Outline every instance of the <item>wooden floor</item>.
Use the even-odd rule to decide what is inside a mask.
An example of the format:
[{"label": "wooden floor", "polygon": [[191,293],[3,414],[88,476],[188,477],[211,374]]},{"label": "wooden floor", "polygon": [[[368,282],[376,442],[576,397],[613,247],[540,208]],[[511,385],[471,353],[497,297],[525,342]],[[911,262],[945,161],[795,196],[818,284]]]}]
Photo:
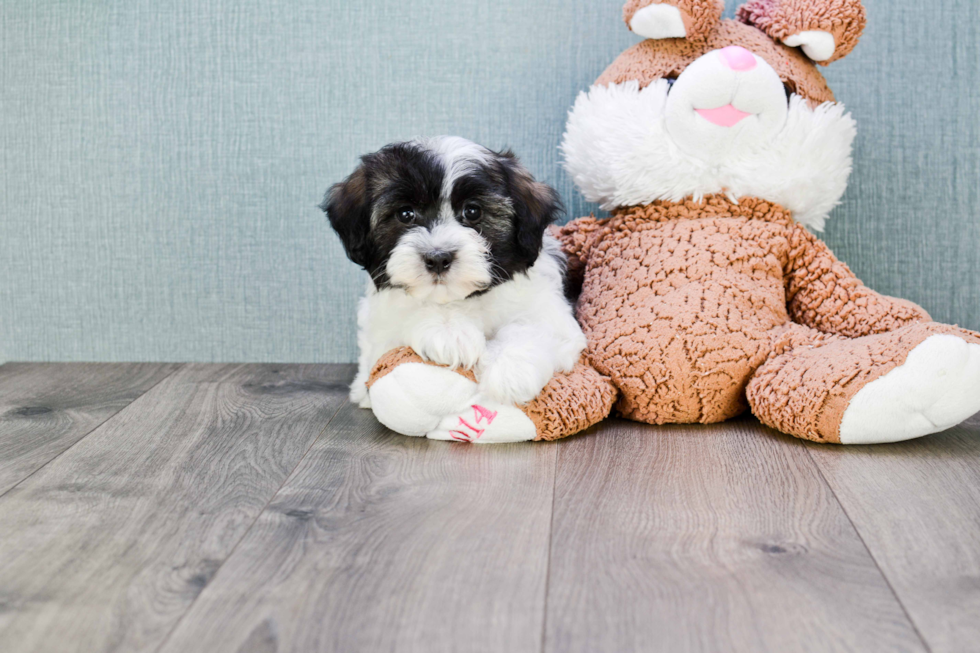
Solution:
[{"label": "wooden floor", "polygon": [[623,651],[980,651],[980,418],[943,434],[905,444],[862,449],[812,445],[771,432],[750,418],[715,427],[653,427],[615,420],[564,443],[485,446],[443,443],[395,436],[345,401],[348,366],[6,365],[0,368],[0,651],[163,651],[167,652],[384,651],[618,652]]}]

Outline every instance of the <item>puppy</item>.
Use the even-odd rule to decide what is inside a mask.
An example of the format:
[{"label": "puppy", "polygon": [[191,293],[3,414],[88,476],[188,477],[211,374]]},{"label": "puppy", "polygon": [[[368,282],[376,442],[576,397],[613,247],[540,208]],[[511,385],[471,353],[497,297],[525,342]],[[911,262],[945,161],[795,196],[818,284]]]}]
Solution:
[{"label": "puppy", "polygon": [[545,230],[563,211],[556,191],[534,180],[511,152],[497,153],[459,137],[441,137],[390,145],[363,158],[355,173],[329,190],[322,205],[349,258],[368,272],[371,280],[358,312],[359,369],[351,390],[351,399],[363,408],[371,408],[366,381],[379,358],[392,349],[407,346],[432,363],[475,371],[481,396],[504,405],[523,404],[535,398],[556,372],[572,370],[587,342],[563,293],[565,260],[558,244]]}]

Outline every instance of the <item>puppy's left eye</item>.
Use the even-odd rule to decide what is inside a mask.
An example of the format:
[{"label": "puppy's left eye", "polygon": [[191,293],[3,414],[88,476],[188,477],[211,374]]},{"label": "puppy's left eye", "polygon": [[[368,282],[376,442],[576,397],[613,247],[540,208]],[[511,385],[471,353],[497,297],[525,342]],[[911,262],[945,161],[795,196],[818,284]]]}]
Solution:
[{"label": "puppy's left eye", "polygon": [[481,207],[475,204],[471,204],[464,207],[462,215],[464,221],[468,223],[474,223],[478,221],[482,218],[483,212]]},{"label": "puppy's left eye", "polygon": [[410,207],[404,207],[397,210],[395,215],[400,222],[404,224],[409,224],[415,221],[416,217],[416,212]]}]

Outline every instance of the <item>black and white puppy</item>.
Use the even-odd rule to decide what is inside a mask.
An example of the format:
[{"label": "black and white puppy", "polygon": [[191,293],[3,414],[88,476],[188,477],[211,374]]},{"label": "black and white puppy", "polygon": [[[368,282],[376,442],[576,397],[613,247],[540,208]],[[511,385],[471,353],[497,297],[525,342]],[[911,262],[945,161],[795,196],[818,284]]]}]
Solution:
[{"label": "black and white puppy", "polygon": [[565,260],[556,240],[545,232],[562,211],[556,191],[534,180],[511,153],[496,153],[459,137],[442,137],[390,145],[364,157],[355,173],[329,190],[322,206],[352,261],[366,269],[372,279],[358,312],[360,358],[358,373],[351,390],[352,400],[367,409],[371,404],[365,381],[381,355],[395,348],[409,346],[427,361],[475,370],[481,394],[488,401],[511,405],[533,400],[557,371],[571,371],[587,342],[563,293]]}]

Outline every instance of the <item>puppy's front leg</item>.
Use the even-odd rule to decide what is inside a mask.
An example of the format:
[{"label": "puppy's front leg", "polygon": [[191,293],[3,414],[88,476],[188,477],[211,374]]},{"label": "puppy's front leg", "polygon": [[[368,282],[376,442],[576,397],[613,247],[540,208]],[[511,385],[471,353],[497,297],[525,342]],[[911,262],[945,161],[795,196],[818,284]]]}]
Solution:
[{"label": "puppy's front leg", "polygon": [[426,317],[417,321],[413,326],[409,339],[409,344],[420,356],[429,361],[455,369],[460,368],[471,369],[475,367],[483,354],[486,346],[486,341],[482,326],[472,319],[461,315],[451,313]]},{"label": "puppy's front leg", "polygon": [[525,404],[536,397],[560,367],[550,330],[542,325],[513,325],[502,328],[488,344],[486,353],[480,363],[478,374],[481,395],[504,404]]}]

